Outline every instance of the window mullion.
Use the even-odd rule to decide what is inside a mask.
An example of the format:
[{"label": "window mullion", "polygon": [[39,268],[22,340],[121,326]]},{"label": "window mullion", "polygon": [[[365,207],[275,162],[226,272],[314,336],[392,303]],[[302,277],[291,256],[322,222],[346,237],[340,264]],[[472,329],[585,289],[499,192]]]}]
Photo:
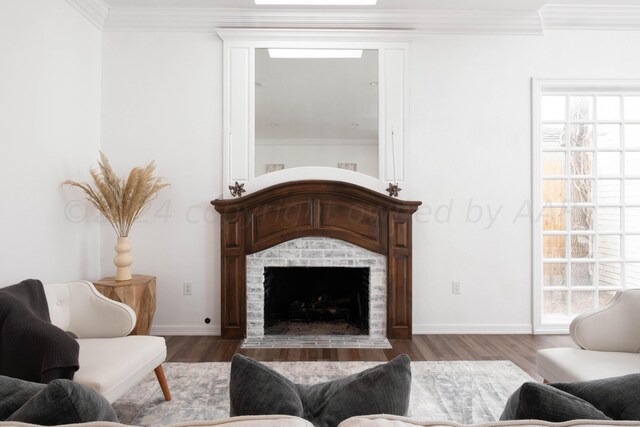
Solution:
[{"label": "window mullion", "polygon": [[621,129],[620,136],[621,155],[620,176],[620,201],[621,205],[620,212],[621,229],[622,233],[620,240],[621,268],[621,284],[623,289],[627,289],[626,277],[626,264],[627,260],[626,251],[626,172],[626,129],[625,110],[626,98],[623,94],[620,98]]},{"label": "window mullion", "polygon": [[592,244],[593,260],[594,258],[592,284],[594,289],[593,294],[594,300],[592,304],[593,309],[599,307],[599,264],[600,240],[598,222],[599,208],[598,197],[599,181],[597,178],[598,164],[599,142],[598,131],[599,127],[598,114],[598,94],[594,98],[594,133],[592,163],[592,175],[594,176],[593,183],[592,201],[594,205],[592,217],[592,226],[594,233]]},{"label": "window mullion", "polygon": [[565,201],[569,205],[565,212],[566,218],[565,222],[566,226],[567,236],[565,240],[567,265],[566,263],[566,300],[565,315],[570,316],[572,299],[571,297],[572,277],[572,224],[571,220],[574,201],[571,195],[571,161],[572,147],[571,134],[570,103],[570,97],[568,94],[565,99],[565,130],[567,133],[565,148],[565,192]]}]

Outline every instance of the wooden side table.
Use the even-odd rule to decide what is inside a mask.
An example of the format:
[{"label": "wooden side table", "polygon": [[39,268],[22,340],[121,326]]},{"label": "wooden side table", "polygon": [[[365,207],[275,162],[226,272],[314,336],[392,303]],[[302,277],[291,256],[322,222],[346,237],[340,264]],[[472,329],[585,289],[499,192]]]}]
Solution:
[{"label": "wooden side table", "polygon": [[116,281],[114,277],[107,277],[93,283],[96,289],[105,296],[113,300],[124,303],[131,307],[136,314],[137,318],[136,325],[130,335],[149,335],[152,322],[156,307],[156,276],[134,275],[131,280],[123,281]]}]

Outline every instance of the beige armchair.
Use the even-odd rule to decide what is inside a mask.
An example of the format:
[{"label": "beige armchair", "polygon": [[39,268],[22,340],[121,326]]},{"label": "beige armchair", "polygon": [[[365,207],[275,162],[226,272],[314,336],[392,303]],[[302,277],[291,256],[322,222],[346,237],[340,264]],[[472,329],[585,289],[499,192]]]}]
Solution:
[{"label": "beige armchair", "polygon": [[580,315],[573,320],[570,327],[571,337],[579,348],[554,348],[539,350],[537,354],[537,371],[548,382],[569,382],[584,381],[630,374],[640,372],[640,289],[631,289],[617,293],[609,304],[599,309]]},{"label": "beige armchair", "polygon": [[136,316],[133,310],[126,305],[107,298],[98,292],[91,282],[84,281],[66,282],[44,285],[51,322],[63,330],[73,332],[78,336],[80,369],[75,373],[74,381],[93,388],[112,403],[154,370],[166,400],[172,400],[161,364],[166,359],[166,346],[164,338],[160,337],[139,335],[128,336],[136,322]]}]

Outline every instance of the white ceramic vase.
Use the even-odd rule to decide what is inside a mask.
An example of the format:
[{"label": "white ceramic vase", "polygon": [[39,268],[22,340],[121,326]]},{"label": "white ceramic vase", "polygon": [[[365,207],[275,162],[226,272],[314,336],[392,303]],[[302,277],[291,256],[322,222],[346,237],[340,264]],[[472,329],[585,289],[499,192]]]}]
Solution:
[{"label": "white ceramic vase", "polygon": [[128,240],[128,237],[118,237],[115,247],[116,255],[114,258],[114,263],[116,267],[115,281],[119,281],[132,280],[131,268],[132,262],[131,252],[131,247]]}]

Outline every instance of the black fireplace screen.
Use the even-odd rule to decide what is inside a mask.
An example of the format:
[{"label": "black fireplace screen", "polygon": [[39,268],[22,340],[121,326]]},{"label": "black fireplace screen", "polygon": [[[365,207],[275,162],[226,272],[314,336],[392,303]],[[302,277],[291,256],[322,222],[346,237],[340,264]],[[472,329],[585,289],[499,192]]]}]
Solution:
[{"label": "black fireplace screen", "polygon": [[369,268],[333,267],[264,267],[264,321],[265,335],[367,335],[369,331]]}]

